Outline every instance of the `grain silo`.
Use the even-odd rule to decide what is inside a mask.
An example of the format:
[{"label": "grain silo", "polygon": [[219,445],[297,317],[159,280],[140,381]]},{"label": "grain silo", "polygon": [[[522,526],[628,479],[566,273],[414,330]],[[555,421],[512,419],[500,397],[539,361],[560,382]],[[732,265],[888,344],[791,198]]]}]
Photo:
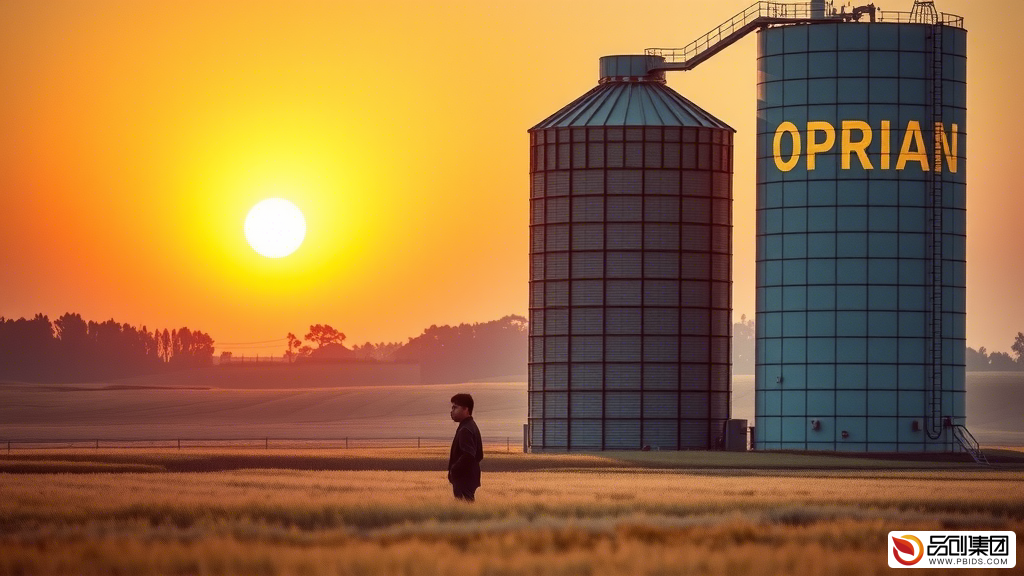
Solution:
[{"label": "grain silo", "polygon": [[829,13],[788,25],[762,28],[758,36],[756,391],[756,448],[867,451],[954,451],[970,446],[965,421],[966,32],[961,18],[937,12],[931,2],[918,2],[912,12],[886,12],[865,6],[862,21],[842,20]]},{"label": "grain silo", "polygon": [[663,72],[648,72],[665,61],[658,57],[637,55],[602,57],[599,85],[530,129],[531,177],[529,411],[528,440],[531,451],[627,449],[679,449],[712,447],[730,413],[731,213],[732,129],[666,86]]}]

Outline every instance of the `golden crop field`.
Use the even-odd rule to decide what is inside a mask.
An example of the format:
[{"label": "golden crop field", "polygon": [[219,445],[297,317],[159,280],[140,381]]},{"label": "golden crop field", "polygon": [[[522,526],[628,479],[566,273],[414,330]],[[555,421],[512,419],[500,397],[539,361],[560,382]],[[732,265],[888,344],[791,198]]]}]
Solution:
[{"label": "golden crop field", "polygon": [[21,452],[0,456],[0,574],[209,574],[480,575],[873,574],[886,572],[886,537],[889,530],[982,529],[1017,530],[1024,528],[1024,473],[1018,464],[990,470],[954,463],[914,464],[849,458],[846,470],[814,466],[816,461],[831,466],[841,458],[796,454],[650,453],[587,455],[494,454],[484,461],[484,483],[473,505],[454,501],[444,475],[447,450],[302,451],[196,450],[129,451],[60,450]]}]

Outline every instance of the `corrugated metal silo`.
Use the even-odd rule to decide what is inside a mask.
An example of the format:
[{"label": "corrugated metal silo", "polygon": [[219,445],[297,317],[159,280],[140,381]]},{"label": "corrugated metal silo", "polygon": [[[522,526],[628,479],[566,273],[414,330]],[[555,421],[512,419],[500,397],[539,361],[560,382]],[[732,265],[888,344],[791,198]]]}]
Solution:
[{"label": "corrugated metal silo", "polygon": [[920,2],[915,13],[880,13],[876,22],[817,22],[769,28],[759,32],[757,228],[756,448],[869,451],[958,451],[954,436],[965,417],[966,32],[961,19],[928,11],[931,2]]},{"label": "corrugated metal silo", "polygon": [[600,84],[530,130],[531,174],[529,440],[532,451],[638,449],[645,445],[664,449],[710,448],[730,413],[731,211],[732,129],[664,85],[664,73],[647,73],[652,56],[612,56],[602,58]]}]

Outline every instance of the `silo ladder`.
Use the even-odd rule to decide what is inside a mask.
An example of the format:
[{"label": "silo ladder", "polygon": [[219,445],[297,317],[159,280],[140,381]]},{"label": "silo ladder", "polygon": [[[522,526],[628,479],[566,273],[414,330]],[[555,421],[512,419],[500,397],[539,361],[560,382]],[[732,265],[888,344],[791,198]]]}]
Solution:
[{"label": "silo ladder", "polygon": [[937,21],[931,28],[929,37],[930,63],[928,70],[930,105],[933,139],[932,169],[927,176],[929,186],[928,203],[928,243],[927,266],[929,352],[928,361],[928,386],[927,401],[929,418],[926,429],[927,437],[935,441],[942,436],[942,430],[944,352],[943,301],[945,288],[943,278],[944,257],[943,202],[943,178],[938,169],[942,154],[941,131],[936,127],[941,126],[943,110],[943,44],[943,25]]}]

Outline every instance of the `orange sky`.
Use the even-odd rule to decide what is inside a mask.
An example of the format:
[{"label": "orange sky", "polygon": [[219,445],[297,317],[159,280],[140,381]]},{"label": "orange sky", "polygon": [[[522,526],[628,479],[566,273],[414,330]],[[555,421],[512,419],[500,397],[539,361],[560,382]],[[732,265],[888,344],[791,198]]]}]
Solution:
[{"label": "orange sky", "polygon": [[[0,316],[80,312],[86,317],[165,327],[200,328],[222,343],[270,340],[325,322],[347,333],[349,342],[404,340],[431,324],[483,321],[527,310],[528,158],[526,129],[595,85],[599,56],[683,45],[748,5],[751,0],[615,2],[608,1],[408,2],[117,2],[36,0],[0,4],[0,216]],[[1024,329],[1024,258],[1019,254],[1024,176],[1014,135],[1024,132],[1019,59],[1024,47],[1013,2],[938,0],[939,10],[965,15],[968,34],[968,345],[1007,351],[1016,332]],[[669,73],[669,85],[736,128],[734,314],[754,315],[754,221],[755,43],[752,35],[690,73]],[[291,257],[271,261],[252,252],[241,228],[248,208],[269,195],[289,198],[305,213],[309,229],[304,245]],[[912,0],[879,0],[881,9],[909,10]],[[281,354],[275,348],[245,348],[246,353]]]}]

